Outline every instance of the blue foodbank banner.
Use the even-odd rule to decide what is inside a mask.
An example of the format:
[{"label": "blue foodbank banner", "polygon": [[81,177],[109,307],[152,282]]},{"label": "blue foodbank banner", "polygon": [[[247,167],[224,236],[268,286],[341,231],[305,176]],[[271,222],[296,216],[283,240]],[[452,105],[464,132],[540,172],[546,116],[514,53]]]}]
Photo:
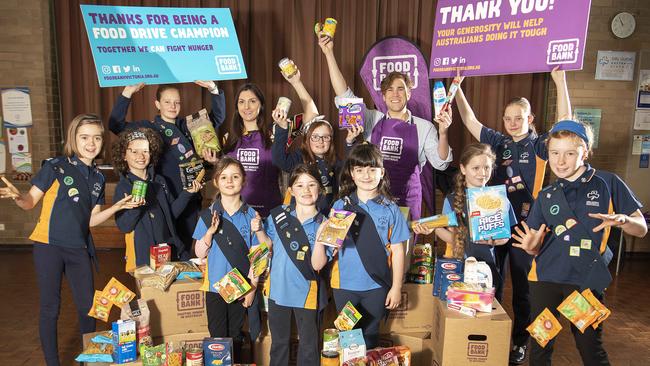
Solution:
[{"label": "blue foodbank banner", "polygon": [[143,82],[147,84],[177,83],[198,80],[217,80],[246,79],[247,75],[230,10],[226,8],[174,8],[80,5],[91,47],[100,87],[123,86]]}]

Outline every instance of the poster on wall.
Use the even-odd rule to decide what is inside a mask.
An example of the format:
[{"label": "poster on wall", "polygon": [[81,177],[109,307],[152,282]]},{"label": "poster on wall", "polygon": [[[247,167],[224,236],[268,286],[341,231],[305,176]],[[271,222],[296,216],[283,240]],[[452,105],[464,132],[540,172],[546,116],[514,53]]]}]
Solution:
[{"label": "poster on wall", "polygon": [[30,153],[19,153],[11,155],[12,167],[16,173],[32,173],[32,159]]},{"label": "poster on wall", "polygon": [[2,107],[4,123],[4,127],[10,128],[11,127],[28,127],[32,126],[32,119],[30,93],[28,88],[19,87],[21,88],[10,88],[2,89],[1,93],[2,101]]},{"label": "poster on wall", "polygon": [[9,148],[9,154],[22,153],[29,152],[29,142],[27,130],[26,128],[7,128],[7,137]]},{"label": "poster on wall", "polygon": [[5,143],[1,141],[0,142],[0,174],[4,174],[6,171],[6,150]]},{"label": "poster on wall", "polygon": [[593,129],[594,137],[593,148],[597,148],[599,141],[599,133],[601,122],[602,109],[592,108],[587,108],[575,107],[574,113],[577,119],[582,122],[589,125]]},{"label": "poster on wall", "polygon": [[248,78],[230,10],[226,8],[183,8],[80,5],[95,65],[100,87],[124,86],[138,83],[155,84],[189,82],[196,80],[227,80]]},{"label": "poster on wall", "polygon": [[636,130],[650,130],[650,111],[646,110],[636,110],[635,113],[634,127],[632,127]]},{"label": "poster on wall", "polygon": [[429,78],[443,78],[455,76],[458,68],[463,76],[548,72],[558,65],[564,70],[578,70],[582,69],[591,0],[512,0],[508,1],[450,0],[438,0],[436,9],[430,63]]},{"label": "poster on wall", "polygon": [[640,70],[639,75],[639,81],[637,91],[637,109],[650,109],[650,70],[646,69],[644,70]]},{"label": "poster on wall", "polygon": [[636,53],[634,52],[610,51],[598,51],[596,67],[595,80],[633,81],[634,71]]}]

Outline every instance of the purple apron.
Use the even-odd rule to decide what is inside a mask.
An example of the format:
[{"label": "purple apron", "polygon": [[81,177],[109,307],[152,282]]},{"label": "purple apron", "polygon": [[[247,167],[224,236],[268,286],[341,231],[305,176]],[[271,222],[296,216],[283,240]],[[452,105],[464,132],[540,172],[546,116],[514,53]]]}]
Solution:
[{"label": "purple apron", "polygon": [[282,197],[279,190],[278,177],[279,172],[277,167],[272,164],[271,149],[266,149],[259,131],[253,131],[247,135],[243,135],[233,151],[226,154],[240,161],[244,167],[246,174],[246,182],[241,194],[245,202],[252,207],[263,217],[268,216],[271,209],[282,204]]},{"label": "purple apron", "polygon": [[422,194],[422,188],[420,180],[420,169],[418,157],[418,138],[416,125],[401,120],[383,117],[373,129],[371,136],[371,142],[377,146],[383,155],[383,161],[386,172],[390,180],[390,192],[396,198],[398,206],[407,206],[410,210],[411,219],[419,219],[421,214]]}]

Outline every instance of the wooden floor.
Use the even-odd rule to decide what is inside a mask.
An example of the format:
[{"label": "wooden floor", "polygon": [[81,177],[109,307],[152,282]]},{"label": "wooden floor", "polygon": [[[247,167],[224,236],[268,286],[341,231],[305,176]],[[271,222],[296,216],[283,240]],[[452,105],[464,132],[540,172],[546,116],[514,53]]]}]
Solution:
[{"label": "wooden floor", "polygon": [[[0,365],[44,365],[40,348],[38,332],[38,297],[31,252],[31,247],[27,249],[0,250],[0,338]],[[613,314],[605,324],[605,345],[613,365],[630,366],[650,365],[650,291],[648,284],[650,257],[628,257],[621,273],[608,291],[606,301]],[[62,365],[75,365],[74,359],[81,349],[81,343],[78,337],[76,313],[69,289],[64,280],[61,311],[59,322],[59,348]],[[100,290],[107,283],[111,276],[114,276],[133,289],[133,283],[129,276],[123,273],[122,250],[103,250],[99,252],[101,273],[95,276],[95,287]],[[580,359],[575,348],[567,322],[562,323],[566,326],[559,336],[554,357],[554,365],[581,365]],[[106,329],[109,325],[98,321],[98,329]],[[507,287],[506,292],[506,310],[509,302]]]}]

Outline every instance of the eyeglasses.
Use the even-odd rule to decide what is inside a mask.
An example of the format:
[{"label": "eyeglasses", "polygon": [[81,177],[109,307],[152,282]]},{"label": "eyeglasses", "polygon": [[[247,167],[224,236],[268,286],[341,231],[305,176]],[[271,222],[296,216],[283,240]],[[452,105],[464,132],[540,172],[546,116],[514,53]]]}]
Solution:
[{"label": "eyeglasses", "polygon": [[148,150],[136,150],[129,148],[127,148],[127,151],[132,154],[137,155],[141,155],[139,154],[146,155],[150,155],[150,151]]},{"label": "eyeglasses", "polygon": [[320,141],[327,142],[331,141],[331,135],[325,135],[321,136],[319,135],[313,134],[309,137],[312,142],[316,142]]}]

